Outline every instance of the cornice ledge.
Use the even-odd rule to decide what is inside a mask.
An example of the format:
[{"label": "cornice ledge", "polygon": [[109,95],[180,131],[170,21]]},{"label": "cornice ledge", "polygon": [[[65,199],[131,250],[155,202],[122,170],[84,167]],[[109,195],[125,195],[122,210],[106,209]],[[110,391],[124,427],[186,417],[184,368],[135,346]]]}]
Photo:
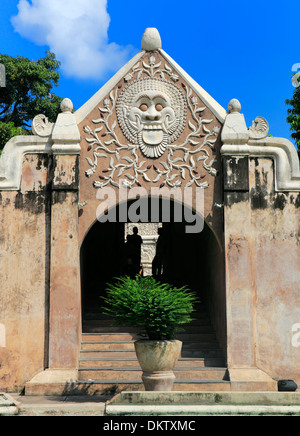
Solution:
[{"label": "cornice ledge", "polygon": [[273,159],[275,164],[275,189],[277,192],[282,191],[300,191],[300,175],[298,155],[295,148],[291,142],[284,138],[267,137],[263,139],[257,140],[250,139],[248,144],[227,143],[222,145],[221,152],[222,155],[233,156],[265,157]]},{"label": "cornice ledge", "polygon": [[21,183],[23,159],[26,154],[52,154],[52,141],[50,137],[41,137],[36,135],[34,136],[17,136],[10,139],[4,148],[0,160],[0,191],[15,191],[20,189]]},{"label": "cornice ledge", "polygon": [[228,111],[222,131],[221,136],[222,145],[221,150],[222,155],[232,156],[267,157],[274,160],[275,170],[275,191],[300,191],[300,172],[298,154],[293,144],[287,139],[268,136],[269,126],[266,120],[261,117],[257,117],[253,122],[252,126],[248,129],[247,128],[243,114],[241,113],[241,104],[237,99],[233,99],[229,102]]},{"label": "cornice ledge", "polygon": [[55,123],[49,123],[47,118],[42,115],[37,115],[34,119],[32,125],[33,136],[17,136],[10,139],[4,148],[0,160],[0,191],[10,191],[19,190],[21,185],[23,159],[26,154],[65,154],[67,155],[80,154],[80,135],[74,114],[72,113],[73,105],[71,99],[65,98],[61,104],[61,113],[58,115]]}]

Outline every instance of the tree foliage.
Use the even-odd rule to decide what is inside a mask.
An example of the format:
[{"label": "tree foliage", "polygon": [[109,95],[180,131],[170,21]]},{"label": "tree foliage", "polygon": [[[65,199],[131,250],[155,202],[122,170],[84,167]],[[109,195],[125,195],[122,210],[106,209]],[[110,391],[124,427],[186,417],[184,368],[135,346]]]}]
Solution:
[{"label": "tree foliage", "polygon": [[[0,150],[4,146],[10,134],[13,136],[17,131],[17,134],[29,132],[31,120],[38,114],[45,114],[48,118],[50,122],[54,122],[60,110],[61,98],[52,92],[52,88],[58,86],[60,75],[58,71],[60,64],[53,53],[46,51],[46,56],[35,61],[30,60],[22,56],[12,57],[4,54],[0,54],[0,63],[5,66],[6,76],[6,86],[0,88],[0,129],[1,133],[0,146]],[[24,129],[21,132],[18,128]]]},{"label": "tree foliage", "polygon": [[28,131],[20,127],[15,127],[14,123],[13,122],[5,123],[4,122],[0,122],[0,155],[1,153],[1,148],[3,148],[6,143],[13,137],[19,135],[27,135]]},{"label": "tree foliage", "polygon": [[[293,97],[289,100],[290,99],[286,100],[286,104],[290,106],[287,111],[288,115],[287,120],[290,125],[290,128],[292,132],[291,136],[295,141],[298,152],[299,159],[300,157],[300,86],[297,86],[299,87],[295,87],[295,89],[293,93]],[[298,79],[299,85],[300,85],[300,76]]]}]

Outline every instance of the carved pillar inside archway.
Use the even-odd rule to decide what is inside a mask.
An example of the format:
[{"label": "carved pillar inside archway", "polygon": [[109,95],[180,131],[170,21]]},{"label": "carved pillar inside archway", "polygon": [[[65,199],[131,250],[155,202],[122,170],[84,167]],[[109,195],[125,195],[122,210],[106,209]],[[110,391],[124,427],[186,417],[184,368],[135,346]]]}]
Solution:
[{"label": "carved pillar inside archway", "polygon": [[143,243],[141,249],[141,265],[143,269],[143,275],[146,276],[152,275],[152,263],[155,256],[156,250],[156,244],[158,237],[158,229],[163,224],[157,223],[126,223],[125,228],[125,240],[128,234],[133,234],[133,228],[136,227],[138,228],[138,234],[142,237]]}]

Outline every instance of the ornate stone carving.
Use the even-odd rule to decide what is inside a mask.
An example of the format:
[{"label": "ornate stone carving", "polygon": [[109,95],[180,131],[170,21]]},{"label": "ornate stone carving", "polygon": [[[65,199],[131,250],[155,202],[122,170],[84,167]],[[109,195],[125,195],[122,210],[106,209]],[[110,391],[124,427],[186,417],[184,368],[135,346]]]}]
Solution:
[{"label": "ornate stone carving", "polygon": [[46,137],[51,136],[54,125],[54,123],[50,123],[48,119],[45,115],[41,114],[39,114],[33,119],[32,124],[32,131],[34,135],[37,135],[41,137]]},{"label": "ornate stone carving", "polygon": [[[141,181],[159,183],[159,186],[179,187],[186,181],[185,187],[193,185],[203,188],[209,187],[204,179],[208,173],[214,176],[218,173],[212,166],[215,161],[211,152],[217,139],[219,127],[209,128],[214,119],[204,119],[205,106],[200,106],[198,98],[190,87],[183,82],[180,87],[175,84],[180,79],[166,63],[162,68],[162,62],[156,59],[156,54],[150,54],[148,64],[146,61],[138,62],[124,78],[127,85],[121,92],[122,84],[111,91],[108,98],[104,99],[103,106],[99,107],[100,118],[92,121],[97,127],[84,126],[84,132],[91,136],[85,139],[89,144],[88,151],[92,152],[92,157],[86,158],[90,167],[86,172],[87,178],[92,176],[96,173],[99,158],[109,158],[109,164],[99,176],[100,180],[93,183],[95,187],[101,188],[110,184],[120,188],[120,177],[129,189],[135,185],[141,186]],[[128,143],[121,143],[116,132],[117,122],[110,120],[116,112],[119,125]],[[156,159],[156,163],[150,164],[146,160],[139,162],[138,148],[146,158]],[[189,128],[182,143],[175,143],[185,128]],[[155,170],[156,176],[151,180],[148,174],[151,168]],[[191,120],[186,124],[187,110]],[[164,154],[164,159],[160,159]]]},{"label": "ornate stone carving", "polygon": [[125,224],[125,229],[126,235],[133,232],[133,228],[136,227],[138,228],[138,232],[143,238],[148,237],[156,239],[158,238],[158,228],[162,226],[162,224],[160,223],[151,223],[153,222],[145,223],[132,223],[130,222]]},{"label": "ornate stone carving", "polygon": [[180,135],[185,128],[186,120],[186,104],[184,96],[180,89],[174,84],[163,79],[151,78],[146,78],[133,81],[126,87],[119,97],[116,109],[119,124],[125,137],[132,143],[138,145],[145,157],[157,158],[163,155],[167,145],[173,143]]},{"label": "ornate stone carving", "polygon": [[252,124],[252,126],[248,129],[249,131],[249,135],[250,139],[263,139],[268,136],[269,131],[269,127],[268,123],[265,118],[261,117],[256,117]]}]

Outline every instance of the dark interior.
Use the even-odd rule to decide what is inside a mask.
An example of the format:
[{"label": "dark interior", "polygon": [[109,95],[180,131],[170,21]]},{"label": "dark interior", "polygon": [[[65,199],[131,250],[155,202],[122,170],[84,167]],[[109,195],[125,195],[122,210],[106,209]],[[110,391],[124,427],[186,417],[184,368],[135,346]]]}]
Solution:
[{"label": "dark interior", "polygon": [[[204,302],[208,300],[215,294],[214,290],[218,285],[219,276],[218,265],[221,259],[219,246],[213,233],[205,222],[203,232],[190,234],[186,232],[186,222],[174,222],[174,210],[171,206],[170,215],[170,222],[163,223],[165,242],[165,252],[163,274],[156,279],[178,286],[186,285],[192,290],[197,291],[199,298]],[[124,261],[124,240],[125,228],[124,223],[107,222],[103,223],[96,221],[89,231],[84,240],[81,249],[81,273],[83,318],[88,311],[97,308],[101,309],[101,296],[105,296],[105,285],[116,278],[126,274],[123,267]],[[149,206],[149,221],[151,216]]]}]

